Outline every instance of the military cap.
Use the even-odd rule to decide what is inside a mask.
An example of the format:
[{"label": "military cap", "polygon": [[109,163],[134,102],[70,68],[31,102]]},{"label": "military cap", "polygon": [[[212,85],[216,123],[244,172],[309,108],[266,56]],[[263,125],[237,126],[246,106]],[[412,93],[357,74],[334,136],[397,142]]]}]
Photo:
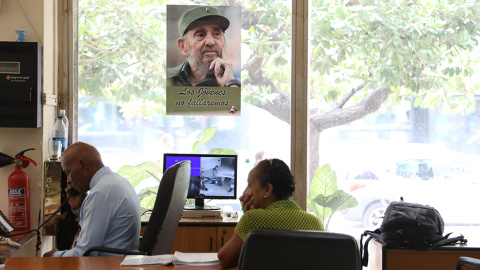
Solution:
[{"label": "military cap", "polygon": [[230,23],[228,19],[222,15],[220,11],[217,8],[208,6],[198,6],[187,11],[182,15],[178,23],[178,27],[180,36],[183,36],[190,28],[194,26],[196,21],[203,20],[209,20],[213,21],[221,27],[224,32],[228,27],[229,27]]}]

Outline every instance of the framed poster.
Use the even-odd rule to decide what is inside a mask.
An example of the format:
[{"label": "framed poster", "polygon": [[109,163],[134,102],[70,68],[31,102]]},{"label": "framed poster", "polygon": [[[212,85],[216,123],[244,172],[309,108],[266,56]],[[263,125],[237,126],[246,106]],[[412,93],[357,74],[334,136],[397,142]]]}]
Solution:
[{"label": "framed poster", "polygon": [[166,83],[167,87],[166,108],[167,115],[241,115],[241,109],[241,17],[241,7],[237,6],[207,6],[167,5],[167,70]]}]

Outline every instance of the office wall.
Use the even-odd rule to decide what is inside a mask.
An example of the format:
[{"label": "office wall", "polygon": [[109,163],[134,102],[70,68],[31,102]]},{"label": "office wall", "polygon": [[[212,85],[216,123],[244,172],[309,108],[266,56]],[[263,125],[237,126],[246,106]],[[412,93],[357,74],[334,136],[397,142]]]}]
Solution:
[{"label": "office wall", "polygon": [[[0,41],[16,41],[15,30],[27,30],[27,42],[39,42],[43,47],[43,93],[56,94],[57,84],[55,80],[57,72],[56,56],[56,31],[57,25],[55,21],[57,9],[57,0],[0,0]],[[43,122],[41,128],[0,128],[0,152],[13,156],[22,150],[35,147],[35,151],[29,151],[26,155],[36,161],[38,166],[30,166],[24,170],[30,176],[31,210],[31,227],[36,229],[39,217],[39,211],[43,210],[43,162],[48,156],[46,145],[54,122],[57,110],[56,106],[49,106],[43,105]],[[8,215],[8,198],[7,189],[8,177],[14,169],[13,165],[0,168],[0,209]],[[30,250],[28,256],[35,256],[35,250]],[[51,239],[41,239],[45,243],[50,243],[51,248]]]}]

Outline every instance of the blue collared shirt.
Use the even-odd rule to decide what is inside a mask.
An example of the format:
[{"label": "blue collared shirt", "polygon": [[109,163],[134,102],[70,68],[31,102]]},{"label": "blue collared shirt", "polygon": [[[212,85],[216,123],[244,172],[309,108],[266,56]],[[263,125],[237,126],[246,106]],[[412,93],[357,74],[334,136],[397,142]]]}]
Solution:
[{"label": "blue collared shirt", "polygon": [[[97,171],[91,180],[90,185],[90,190],[81,207],[79,212],[79,223],[81,230],[74,248],[69,250],[55,252],[53,257],[63,257],[82,256],[85,251],[91,247],[98,246],[125,249],[138,249],[140,231],[141,223],[140,218],[141,212],[139,198],[130,182],[119,175],[111,171],[109,167],[104,167]],[[114,255],[109,253],[99,253],[95,252],[91,255],[103,256]]]}]

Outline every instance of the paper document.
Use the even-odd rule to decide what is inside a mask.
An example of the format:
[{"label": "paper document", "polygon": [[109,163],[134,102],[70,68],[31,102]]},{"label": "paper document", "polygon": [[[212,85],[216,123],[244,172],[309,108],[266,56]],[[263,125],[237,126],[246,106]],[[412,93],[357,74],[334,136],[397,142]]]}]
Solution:
[{"label": "paper document", "polygon": [[174,255],[173,262],[174,266],[176,267],[199,266],[214,266],[219,265],[219,262],[217,253],[188,253],[180,252],[176,251]]},{"label": "paper document", "polygon": [[167,265],[171,263],[172,263],[173,257],[175,255],[169,254],[166,254],[162,255],[154,255],[150,256],[142,255],[127,255],[120,265],[122,266],[143,265]]}]

